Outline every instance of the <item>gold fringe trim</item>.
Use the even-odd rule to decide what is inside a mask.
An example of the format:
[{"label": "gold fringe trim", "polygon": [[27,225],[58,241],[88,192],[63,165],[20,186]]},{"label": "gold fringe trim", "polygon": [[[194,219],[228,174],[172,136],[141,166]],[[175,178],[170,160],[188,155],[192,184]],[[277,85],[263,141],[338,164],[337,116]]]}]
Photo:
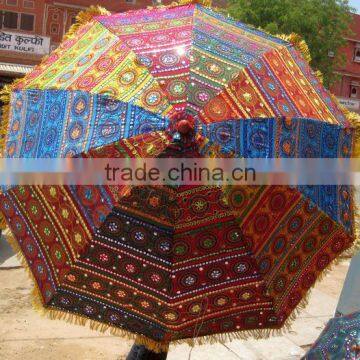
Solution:
[{"label": "gold fringe trim", "polygon": [[103,333],[107,332],[114,336],[121,337],[145,346],[151,350],[158,353],[167,351],[170,343],[161,343],[150,339],[142,335],[136,334],[110,325],[86,318],[84,316],[56,309],[45,307],[41,301],[41,293],[40,295],[35,287],[31,295],[33,308],[41,315],[53,320],[59,320],[64,321],[70,324],[82,326],[88,326],[92,330]]},{"label": "gold fringe trim", "polygon": [[160,4],[155,6],[148,6],[147,9],[165,8],[169,8],[187,5],[194,4],[198,4],[208,8],[212,7],[212,0],[177,0],[179,1],[174,1],[167,5]]},{"label": "gold fringe trim", "polygon": [[[30,278],[34,283],[34,287],[37,288],[37,283],[24,256],[20,247],[17,241],[10,231],[10,229],[8,229],[3,234],[6,240],[9,244],[14,252],[18,260]],[[40,293],[39,294],[41,297]]]},{"label": "gold fringe trim", "polygon": [[312,59],[311,56],[308,46],[304,39],[299,35],[295,33],[292,33],[288,35],[287,34],[283,34],[277,35],[277,37],[283,40],[290,42],[295,48],[301,52],[307,62],[310,63]]},{"label": "gold fringe trim", "polygon": [[178,6],[180,6],[190,4],[198,4],[202,5],[206,7],[211,7],[212,3],[212,0],[180,0],[177,2]]},{"label": "gold fringe trim", "polygon": [[92,21],[93,21],[94,17],[98,16],[107,15],[112,15],[109,11],[102,7],[97,5],[92,5],[88,8],[78,13],[76,17],[76,21],[70,28],[63,38],[62,41],[69,39],[76,35],[76,33],[80,27]]},{"label": "gold fringe trim", "polygon": [[324,78],[323,74],[320,70],[316,70],[314,73],[316,77],[317,77],[321,84],[325,83],[324,82]]},{"label": "gold fringe trim", "polygon": [[[31,295],[33,307],[42,315],[54,320],[64,320],[69,323],[77,325],[85,326],[89,325],[90,329],[102,332],[110,332],[110,334],[134,341],[138,344],[144,345],[149,349],[158,353],[167,351],[169,347],[169,342],[157,342],[142,335],[134,333],[84,317],[84,316],[60,310],[47,307],[43,302],[41,293],[37,285],[36,281],[16,240],[13,236],[8,234],[6,238],[9,243],[34,284],[34,288]],[[345,257],[339,257],[331,262],[319,275],[305,296],[291,313],[280,328],[257,329],[226,333],[216,334],[192,338],[176,340],[171,341],[171,345],[179,345],[185,343],[192,347],[198,345],[230,342],[237,339],[242,340],[250,338],[261,339],[265,339],[271,336],[280,336],[286,334],[290,329],[294,321],[301,312],[307,305],[311,290],[318,282],[322,281],[324,277],[330,273],[333,268],[345,259]],[[351,248],[343,252],[343,255],[350,254],[360,248],[360,242],[355,242]]]},{"label": "gold fringe trim", "polygon": [[[5,85],[0,92],[0,99],[3,104],[2,109],[2,116],[0,120],[0,158],[5,156],[5,151],[6,139],[8,131],[10,120],[10,104],[12,85]],[[0,230],[4,230],[6,227],[6,222],[4,217],[0,211]],[[1,190],[0,193],[1,195]]]},{"label": "gold fringe trim", "polygon": [[5,218],[1,212],[0,214],[0,230],[5,230],[7,226]]},{"label": "gold fringe trim", "polygon": [[5,149],[6,139],[10,122],[10,107],[11,95],[12,91],[16,88],[17,84],[21,82],[24,78],[17,78],[10,84],[5,85],[0,91],[0,99],[3,103],[2,110],[2,117],[0,123],[0,157],[4,157],[5,153]]},{"label": "gold fringe trim", "polygon": [[[5,85],[0,91],[0,99],[3,104],[2,109],[2,116],[0,120],[0,158],[5,157],[6,137],[7,139],[8,130],[10,123],[10,109],[11,93],[16,86],[22,79],[16,79],[10,84]],[[4,230],[6,227],[6,222],[4,217],[0,211],[0,230]],[[2,192],[0,189],[0,195]]]},{"label": "gold fringe trim", "polygon": [[170,343],[168,342],[154,342],[154,341],[143,336],[136,336],[135,341],[135,343],[139,345],[143,345],[147,348],[157,353],[166,352],[168,351]]},{"label": "gold fringe trim", "polygon": [[94,320],[92,320],[84,316],[61,310],[48,307],[41,302],[42,296],[35,286],[31,295],[33,308],[41,315],[53,320],[61,320],[74,325],[87,326],[92,330],[103,333],[107,332],[114,336],[120,337],[137,343],[138,344],[144,345],[151,350],[158,353],[167,351],[169,344],[168,342],[157,342],[142,335],[134,333]]},{"label": "gold fringe trim", "polygon": [[4,105],[2,107],[2,116],[0,124],[0,157],[4,157],[6,138],[10,121],[10,101],[11,97],[12,85],[5,85],[1,91],[0,92],[0,99]]},{"label": "gold fringe trim", "polygon": [[360,207],[357,202],[356,200],[358,197],[358,191],[356,187],[352,185],[351,189],[352,203],[353,211],[354,233],[354,238],[355,238],[353,246],[350,250],[345,251],[344,256],[351,257],[355,255],[360,252]]},{"label": "gold fringe trim", "polygon": [[347,119],[351,125],[351,127],[353,130],[353,140],[351,157],[354,158],[360,158],[360,115],[356,113],[352,112],[345,108],[343,108],[343,112],[344,112]]}]

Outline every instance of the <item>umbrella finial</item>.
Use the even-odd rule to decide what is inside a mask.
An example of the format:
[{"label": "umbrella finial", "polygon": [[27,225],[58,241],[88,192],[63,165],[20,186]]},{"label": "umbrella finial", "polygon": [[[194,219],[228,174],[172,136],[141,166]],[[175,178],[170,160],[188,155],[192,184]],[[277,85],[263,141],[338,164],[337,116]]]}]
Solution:
[{"label": "umbrella finial", "polygon": [[192,123],[187,119],[181,119],[177,124],[177,130],[180,134],[185,135],[189,134],[190,132],[194,130],[194,127]]},{"label": "umbrella finial", "polygon": [[193,133],[194,129],[194,123],[190,120],[185,118],[180,120],[176,123],[175,129],[175,133],[173,135],[173,140],[176,144],[180,142],[189,136],[189,135]]},{"label": "umbrella finial", "polygon": [[191,115],[184,112],[180,112],[175,115],[173,119],[172,134],[172,138],[174,143],[180,143],[184,144],[186,143],[188,144],[192,142],[195,129],[195,119]]}]

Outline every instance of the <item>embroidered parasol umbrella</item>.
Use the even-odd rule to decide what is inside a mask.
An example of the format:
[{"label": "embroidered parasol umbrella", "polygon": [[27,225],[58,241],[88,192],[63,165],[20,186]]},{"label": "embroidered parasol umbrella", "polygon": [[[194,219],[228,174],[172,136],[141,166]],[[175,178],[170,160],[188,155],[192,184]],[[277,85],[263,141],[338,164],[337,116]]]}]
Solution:
[{"label": "embroidered parasol umbrella", "polygon": [[[137,336],[138,341],[158,351],[167,348],[169,342],[226,339],[249,335],[266,336],[286,325],[318,277],[343,252],[351,248],[355,239],[353,194],[349,186],[236,186],[226,190],[213,186],[150,187],[82,186],[20,186],[3,193],[0,207],[15,237],[14,242],[34,278],[41,307],[54,318],[65,318],[84,325],[89,320],[92,327],[126,336]],[[249,158],[304,157],[351,157],[355,150],[355,118],[344,112],[323,86],[297,48],[307,51],[305,44],[294,35],[287,40],[269,35],[228,18],[200,5],[189,4],[110,15],[96,8],[79,15],[78,21],[58,48],[28,75],[9,88],[2,97],[10,102],[1,130],[5,135],[3,153],[5,157],[51,157],[80,156],[96,158],[169,157],[245,157]]]},{"label": "embroidered parasol umbrella", "polygon": [[359,358],[360,354],[360,312],[356,312],[351,314],[330,319],[325,328],[311,348],[302,359],[306,360],[335,359],[354,360]]}]

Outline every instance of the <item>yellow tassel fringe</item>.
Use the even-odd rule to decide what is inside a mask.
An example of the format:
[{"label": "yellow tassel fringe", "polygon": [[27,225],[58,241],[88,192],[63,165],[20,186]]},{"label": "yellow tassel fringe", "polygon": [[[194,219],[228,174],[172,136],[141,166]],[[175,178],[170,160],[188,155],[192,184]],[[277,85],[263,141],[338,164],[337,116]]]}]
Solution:
[{"label": "yellow tassel fringe", "polygon": [[354,242],[353,247],[349,250],[345,251],[344,256],[351,257],[360,252],[360,207],[355,199],[359,198],[356,196],[358,191],[356,187],[352,185],[351,190],[352,203],[353,211],[354,233],[353,235],[355,239]]},{"label": "yellow tassel fringe", "polygon": [[4,157],[5,146],[6,140],[6,136],[8,132],[8,128],[10,120],[9,121],[10,115],[10,107],[11,89],[11,85],[5,85],[1,91],[0,92],[0,99],[4,105],[2,107],[2,118],[0,124],[0,157]]},{"label": "yellow tassel fringe", "polygon": [[3,215],[3,214],[0,213],[0,230],[2,230],[6,229],[7,223],[6,225],[6,221]]},{"label": "yellow tassel fringe", "polygon": [[289,42],[298,50],[301,52],[307,62],[310,63],[311,61],[311,55],[307,44],[303,38],[299,35],[295,33],[288,34],[290,35],[285,34],[277,35],[277,37]]},{"label": "yellow tassel fringe", "polygon": [[91,5],[90,7],[83,11],[79,12],[77,16],[76,17],[76,21],[70,28],[63,38],[63,41],[73,37],[76,33],[80,27],[92,21],[93,21],[94,17],[104,15],[111,15],[111,13],[103,7]]},{"label": "yellow tassel fringe", "polygon": [[316,70],[315,73],[315,75],[319,80],[322,85],[324,82],[324,78],[323,74],[320,70]]},{"label": "yellow tassel fringe", "polygon": [[[12,84],[5,85],[0,92],[0,99],[3,103],[2,110],[2,117],[0,121],[0,158],[5,157],[5,153],[6,139],[10,122],[10,107],[11,93],[15,86],[23,79],[15,79]],[[4,217],[0,211],[0,230],[4,230],[6,227],[6,222]],[[1,195],[1,189],[0,192]]]},{"label": "yellow tassel fringe", "polygon": [[212,5],[212,0],[177,0],[179,1],[174,1],[167,5],[160,4],[155,6],[148,6],[147,9],[164,8],[169,8],[187,5],[194,4],[199,4],[205,7],[211,7]]},{"label": "yellow tassel fringe", "polygon": [[[2,110],[2,116],[0,124],[0,158],[5,156],[5,152],[6,136],[8,132],[9,121],[10,113],[10,105],[11,89],[11,85],[5,85],[0,92],[0,99],[3,103]],[[4,230],[6,227],[6,222],[4,217],[0,211],[0,230]]]},{"label": "yellow tassel fringe", "polygon": [[211,7],[212,3],[212,0],[180,0],[177,2],[178,6],[180,6],[190,4],[198,4],[202,5],[206,7]]}]

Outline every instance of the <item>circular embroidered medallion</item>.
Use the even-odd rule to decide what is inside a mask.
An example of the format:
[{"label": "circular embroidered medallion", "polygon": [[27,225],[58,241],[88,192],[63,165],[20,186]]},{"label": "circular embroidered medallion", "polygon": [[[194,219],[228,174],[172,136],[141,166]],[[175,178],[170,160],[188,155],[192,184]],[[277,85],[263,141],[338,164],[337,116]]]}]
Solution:
[{"label": "circular embroidered medallion", "polygon": [[136,76],[135,72],[128,70],[130,71],[126,71],[120,74],[119,78],[119,82],[123,85],[125,86],[129,86],[134,83]]},{"label": "circular embroidered medallion", "polygon": [[180,97],[184,95],[186,91],[186,83],[183,81],[177,80],[173,80],[175,81],[171,81],[168,86],[168,90],[171,95],[175,97]]},{"label": "circular embroidered medallion", "polygon": [[197,275],[195,274],[185,274],[181,279],[181,284],[185,287],[189,287],[194,286],[197,282]]},{"label": "circular embroidered medallion", "polygon": [[208,250],[211,249],[216,246],[217,242],[217,239],[215,235],[208,233],[201,235],[201,236],[198,242],[199,247],[204,250]]},{"label": "circular embroidered medallion", "polygon": [[161,103],[162,97],[160,92],[155,90],[150,90],[152,91],[148,91],[145,95],[145,102],[148,106],[153,107],[158,105]]},{"label": "circular embroidered medallion", "polygon": [[179,61],[180,60],[179,56],[173,53],[169,52],[170,53],[166,53],[160,56],[159,61],[161,65],[168,67],[176,65]]}]

